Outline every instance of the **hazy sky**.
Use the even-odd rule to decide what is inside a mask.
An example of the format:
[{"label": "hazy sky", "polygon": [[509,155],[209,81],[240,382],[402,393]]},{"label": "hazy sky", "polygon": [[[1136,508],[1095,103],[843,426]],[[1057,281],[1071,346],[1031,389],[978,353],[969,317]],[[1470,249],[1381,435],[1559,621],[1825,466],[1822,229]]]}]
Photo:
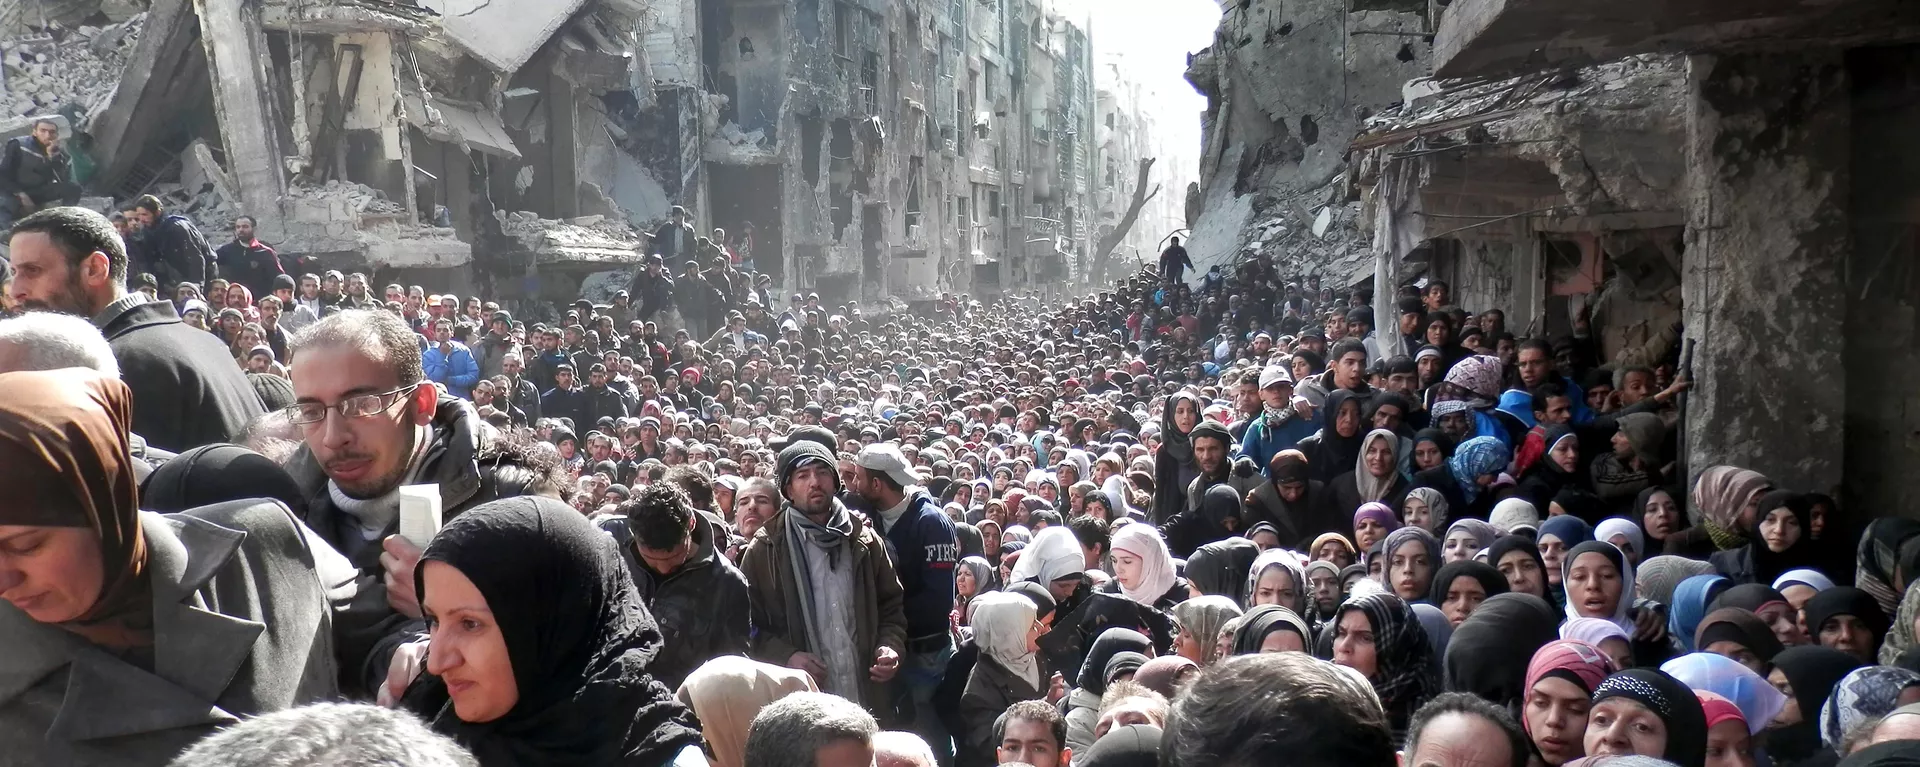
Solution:
[{"label": "hazy sky", "polygon": [[[1222,11],[1216,0],[1054,0],[1056,9],[1077,18],[1091,17],[1093,43],[1098,56],[1118,54],[1124,57],[1122,72],[1149,91],[1147,109],[1157,116],[1157,128],[1169,146],[1178,146],[1182,160],[1191,165],[1200,154],[1200,115],[1207,103],[1184,78],[1187,56],[1210,45]],[[1187,179],[1197,176],[1197,166],[1180,170]]]}]

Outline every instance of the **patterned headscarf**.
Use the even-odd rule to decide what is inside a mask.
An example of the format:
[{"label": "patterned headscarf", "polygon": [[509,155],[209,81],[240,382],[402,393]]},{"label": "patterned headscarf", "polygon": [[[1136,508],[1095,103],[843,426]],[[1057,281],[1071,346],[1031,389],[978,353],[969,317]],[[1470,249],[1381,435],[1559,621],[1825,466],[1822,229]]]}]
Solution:
[{"label": "patterned headscarf", "polygon": [[1898,706],[1898,699],[1904,690],[1920,684],[1920,674],[1907,669],[1888,666],[1868,666],[1852,671],[1837,684],[1820,712],[1821,738],[1828,746],[1838,750],[1846,737],[1855,727],[1869,720],[1886,715]]},{"label": "patterned headscarf", "polygon": [[1428,530],[1437,533],[1447,529],[1450,506],[1443,494],[1434,488],[1421,487],[1410,490],[1407,495],[1408,500],[1417,499],[1429,508],[1430,521]]},{"label": "patterned headscarf", "polygon": [[[1440,568],[1442,551],[1439,540],[1431,533],[1420,527],[1401,527],[1388,534],[1385,540],[1382,552],[1384,562],[1382,579],[1388,579],[1392,576],[1386,574],[1386,569],[1390,568],[1396,551],[1409,545],[1417,545],[1424,549],[1428,557],[1428,582],[1415,584],[1415,592],[1411,599],[1418,599],[1426,597],[1431,589],[1433,574]],[[1394,590],[1396,586],[1388,582],[1388,590]]]},{"label": "patterned headscarf", "polygon": [[1499,532],[1493,525],[1480,520],[1468,518],[1455,521],[1446,528],[1445,538],[1450,538],[1457,532],[1465,532],[1474,539],[1473,549],[1476,552],[1490,547],[1500,536]]},{"label": "patterned headscarf", "polygon": [[1880,648],[1878,658],[1882,665],[1894,665],[1900,655],[1917,644],[1914,629],[1915,618],[1920,616],[1920,589],[1909,588],[1899,604],[1896,618]]},{"label": "patterned headscarf", "polygon": [[1365,615],[1374,634],[1376,671],[1369,680],[1388,714],[1396,733],[1404,731],[1414,711],[1440,690],[1429,637],[1411,607],[1405,601],[1389,593],[1377,592],[1354,596],[1341,605],[1340,616],[1356,609]]},{"label": "patterned headscarf", "polygon": [[1900,551],[1908,541],[1920,536],[1920,522],[1904,518],[1890,517],[1872,521],[1865,530],[1857,550],[1857,586],[1872,595],[1885,612],[1894,612],[1900,600],[1899,592],[1894,589],[1894,572],[1898,567]]},{"label": "patterned headscarf", "polygon": [[1493,407],[1499,399],[1505,367],[1498,357],[1486,355],[1473,355],[1456,362],[1446,374],[1444,381],[1462,388],[1471,393],[1476,400],[1469,404],[1475,409]]},{"label": "patterned headscarf", "polygon": [[1184,600],[1173,607],[1171,614],[1182,631],[1192,636],[1201,649],[1202,655],[1199,661],[1202,666],[1210,665],[1218,659],[1219,637],[1225,625],[1243,614],[1241,607],[1229,597],[1213,595]]},{"label": "patterned headscarf", "polygon": [[1678,556],[1662,555],[1644,559],[1637,568],[1637,590],[1642,596],[1664,604],[1672,604],[1676,587],[1684,580],[1693,576],[1710,574],[1715,571],[1710,563]]},{"label": "patterned headscarf", "polygon": [[1703,708],[1698,699],[1687,686],[1665,673],[1657,670],[1637,668],[1619,672],[1608,677],[1595,688],[1592,698],[1594,705],[1612,698],[1627,698],[1653,712],[1664,724],[1668,735],[1662,758],[1679,765],[1699,765],[1705,761],[1707,728]]},{"label": "patterned headscarf", "polygon": [[1504,442],[1492,437],[1476,437],[1461,444],[1449,462],[1449,468],[1465,500],[1471,503],[1482,489],[1476,480],[1480,476],[1496,474],[1510,461],[1510,450]]},{"label": "patterned headscarf", "polygon": [[1693,487],[1689,509],[1694,524],[1705,526],[1717,548],[1724,550],[1734,549],[1746,544],[1750,531],[1741,527],[1740,518],[1746,508],[1771,486],[1771,480],[1754,471],[1723,465],[1706,468]]}]

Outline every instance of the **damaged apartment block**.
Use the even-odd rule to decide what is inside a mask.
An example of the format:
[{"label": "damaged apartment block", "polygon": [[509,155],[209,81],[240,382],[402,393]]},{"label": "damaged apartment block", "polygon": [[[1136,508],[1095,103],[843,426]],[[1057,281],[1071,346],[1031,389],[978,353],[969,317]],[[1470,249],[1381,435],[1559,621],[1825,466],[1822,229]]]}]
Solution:
[{"label": "damaged apartment block", "polygon": [[[0,13],[0,130],[24,132],[29,116],[56,116],[99,207],[152,192],[217,236],[239,215],[254,216],[261,237],[285,255],[315,257],[325,268],[369,272],[376,282],[415,283],[527,302],[610,297],[650,249],[649,233],[683,205],[703,236],[724,237],[784,292],[816,292],[831,305],[934,300],[943,292],[989,293],[1087,277],[1094,245],[1113,235],[1136,185],[1132,172],[1100,174],[1100,163],[1130,165],[1153,154],[1134,89],[1110,76],[1097,85],[1087,24],[1040,0],[25,0]],[[1142,231],[1128,243],[1134,258],[1161,233]]]}]

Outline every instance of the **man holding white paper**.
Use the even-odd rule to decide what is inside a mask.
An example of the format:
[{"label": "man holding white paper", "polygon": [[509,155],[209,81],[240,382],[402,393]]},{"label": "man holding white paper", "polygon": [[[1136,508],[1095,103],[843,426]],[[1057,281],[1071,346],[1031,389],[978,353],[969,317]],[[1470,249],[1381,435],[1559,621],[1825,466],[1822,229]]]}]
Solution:
[{"label": "man holding white paper", "polygon": [[387,313],[352,310],[327,317],[305,329],[293,340],[293,373],[296,401],[287,414],[304,439],[288,468],[308,500],[307,525],[360,568],[363,582],[353,606],[336,620],[336,649],[342,665],[342,690],[355,697],[372,698],[385,680],[394,650],[424,632],[413,584],[414,567],[435,526],[410,529],[421,541],[401,536],[402,485],[427,485],[436,488],[444,516],[450,518],[471,507],[497,498],[536,494],[560,498],[563,481],[556,468],[483,422],[468,401],[440,395],[425,375],[418,339],[405,322]]}]

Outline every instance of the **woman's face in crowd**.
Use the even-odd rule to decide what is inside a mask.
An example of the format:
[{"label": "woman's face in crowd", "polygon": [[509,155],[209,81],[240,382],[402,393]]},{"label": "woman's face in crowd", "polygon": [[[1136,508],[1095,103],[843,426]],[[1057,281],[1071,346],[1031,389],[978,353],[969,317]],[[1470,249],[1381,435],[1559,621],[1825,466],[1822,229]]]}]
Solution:
[{"label": "woman's face in crowd", "polygon": [[1393,552],[1389,566],[1389,583],[1397,595],[1409,602],[1425,598],[1428,594],[1435,565],[1425,545],[1402,545]]},{"label": "woman's face in crowd", "polygon": [[1562,472],[1573,473],[1577,471],[1579,458],[1578,440],[1571,438],[1567,438],[1557,441],[1547,455]]},{"label": "woman's face in crowd", "polygon": [[0,596],[37,622],[50,624],[67,622],[85,615],[97,601],[104,586],[105,575],[99,536],[90,528],[11,525],[0,525]]},{"label": "woman's face in crowd", "polygon": [[1452,625],[1458,628],[1487,597],[1485,589],[1476,578],[1464,576],[1454,578],[1452,583],[1448,584],[1441,609]]},{"label": "woman's face in crowd", "polygon": [[1785,552],[1796,544],[1803,534],[1799,520],[1790,509],[1783,507],[1768,511],[1759,526],[1760,533],[1765,545],[1770,552],[1777,553]]},{"label": "woman's face in crowd", "polygon": [[1373,628],[1363,611],[1356,609],[1348,609],[1338,619],[1334,641],[1334,663],[1354,669],[1371,680],[1377,672],[1376,648]]},{"label": "woman's face in crowd", "polygon": [[1112,557],[1115,579],[1128,588],[1137,588],[1142,582],[1143,563],[1140,557],[1129,552],[1115,551]]},{"label": "woman's face in crowd", "polygon": [[1665,722],[1651,710],[1639,703],[1626,698],[1616,697],[1599,702],[1591,707],[1585,737],[1585,752],[1592,756],[1615,755],[1641,755],[1659,758],[1664,754],[1668,735]]},{"label": "woman's face in crowd", "polygon": [[1083,503],[1082,513],[1103,521],[1111,522],[1111,511],[1103,501],[1096,500]]},{"label": "woman's face in crowd", "polygon": [[1338,604],[1342,596],[1342,583],[1337,575],[1315,570],[1308,578],[1314,596],[1315,606],[1323,613],[1330,611]]},{"label": "woman's face in crowd", "polygon": [[1739,642],[1730,640],[1723,640],[1710,643],[1701,649],[1706,652],[1733,660],[1752,670],[1757,674],[1766,672],[1765,665],[1753,651],[1745,645]]},{"label": "woman's face in crowd", "polygon": [[1450,342],[1451,326],[1446,321],[1434,321],[1428,325],[1426,333],[1427,342],[1436,347],[1444,348]]},{"label": "woman's face in crowd", "polygon": [[1272,631],[1264,637],[1259,650],[1260,653],[1307,652],[1303,637],[1291,630]]},{"label": "woman's face in crowd", "polygon": [[1329,541],[1322,544],[1318,551],[1314,555],[1316,559],[1325,560],[1333,563],[1343,569],[1353,564],[1354,557],[1350,550],[1337,541]]},{"label": "woman's face in crowd", "polygon": [[1546,587],[1544,576],[1539,563],[1522,551],[1508,551],[1495,566],[1507,579],[1511,591],[1545,597]]},{"label": "woman's face in crowd", "polygon": [[1526,729],[1546,764],[1558,766],[1585,754],[1585,734],[1590,706],[1589,695],[1573,682],[1558,677],[1548,676],[1537,681],[1528,692],[1523,707]]},{"label": "woman's face in crowd", "polygon": [[1344,438],[1351,438],[1359,434],[1361,422],[1361,412],[1359,403],[1352,399],[1348,399],[1341,404],[1335,422],[1335,429],[1337,434]]},{"label": "woman's face in crowd", "polygon": [[1375,519],[1365,518],[1356,523],[1355,532],[1355,542],[1360,550],[1370,550],[1373,545],[1384,538],[1387,532],[1383,524]]},{"label": "woman's face in crowd", "polygon": [[1813,540],[1820,540],[1823,534],[1826,520],[1829,514],[1833,513],[1833,509],[1825,501],[1816,501],[1811,506],[1809,519],[1808,532]]},{"label": "woman's face in crowd", "polygon": [[1642,524],[1648,536],[1656,540],[1663,540],[1679,529],[1679,509],[1671,495],[1664,491],[1656,491],[1650,495],[1643,510]]},{"label": "woman's face in crowd", "polygon": [[1393,446],[1387,438],[1378,438],[1369,441],[1363,456],[1368,473],[1376,478],[1385,479],[1393,475],[1397,470],[1395,463]]},{"label": "woman's face in crowd", "polygon": [[1564,541],[1555,536],[1549,535],[1544,535],[1539,538],[1537,548],[1547,572],[1547,579],[1549,583],[1559,583],[1564,572],[1563,560],[1568,548]]},{"label": "woman's face in crowd", "polygon": [[1259,551],[1263,552],[1280,547],[1280,540],[1276,534],[1262,530],[1251,535],[1250,538],[1256,545]]},{"label": "woman's face in crowd", "polygon": [[1573,561],[1567,571],[1566,587],[1567,601],[1582,617],[1611,618],[1618,606],[1623,592],[1621,573],[1612,560],[1599,552],[1588,552],[1580,555]]},{"label": "woman's face in crowd", "polygon": [[1631,668],[1635,666],[1631,646],[1628,641],[1619,637],[1609,637],[1599,642],[1596,646],[1613,661],[1617,668]]},{"label": "woman's face in crowd", "polygon": [[1479,550],[1479,543],[1472,533],[1464,530],[1456,530],[1448,534],[1443,544],[1442,564],[1470,560]]},{"label": "woman's face in crowd", "polygon": [[1445,458],[1438,445],[1430,441],[1421,441],[1416,443],[1412,456],[1413,462],[1419,470],[1425,470],[1439,466],[1444,462]]},{"label": "woman's face in crowd", "polygon": [[1291,364],[1293,377],[1297,380],[1303,380],[1312,375],[1313,371],[1310,363],[1305,357],[1298,357],[1293,359]]},{"label": "woman's face in crowd", "polygon": [[1198,422],[1199,414],[1191,400],[1183,398],[1176,402],[1174,409],[1174,420],[1176,428],[1182,433],[1189,432]]},{"label": "woman's face in crowd", "polygon": [[1197,664],[1205,664],[1208,647],[1217,644],[1217,637],[1201,637],[1184,625],[1178,625],[1177,630],[1177,635],[1174,648],[1176,654],[1193,661]]},{"label": "woman's face in crowd", "polygon": [[1266,605],[1277,605],[1292,609],[1299,603],[1298,599],[1299,595],[1298,585],[1294,583],[1291,573],[1283,567],[1274,566],[1267,569],[1261,576],[1256,585],[1252,601],[1253,606]]},{"label": "woman's face in crowd", "polygon": [[422,608],[429,625],[430,639],[426,670],[445,681],[456,715],[466,723],[491,722],[508,713],[518,701],[517,684],[506,642],[484,595],[460,570],[444,562],[428,559],[422,568],[423,592]]},{"label": "woman's face in crowd", "polygon": [[1402,520],[1405,525],[1429,530],[1432,520],[1431,507],[1419,498],[1411,495],[1403,502]]},{"label": "woman's face in crowd", "polygon": [[972,597],[977,593],[978,585],[971,569],[966,567],[962,567],[957,570],[955,578],[956,591],[962,597]]},{"label": "woman's face in crowd", "polygon": [[1707,756],[1703,767],[1752,767],[1755,763],[1752,751],[1752,738],[1745,722],[1738,719],[1730,719],[1711,726],[1707,735]]}]

